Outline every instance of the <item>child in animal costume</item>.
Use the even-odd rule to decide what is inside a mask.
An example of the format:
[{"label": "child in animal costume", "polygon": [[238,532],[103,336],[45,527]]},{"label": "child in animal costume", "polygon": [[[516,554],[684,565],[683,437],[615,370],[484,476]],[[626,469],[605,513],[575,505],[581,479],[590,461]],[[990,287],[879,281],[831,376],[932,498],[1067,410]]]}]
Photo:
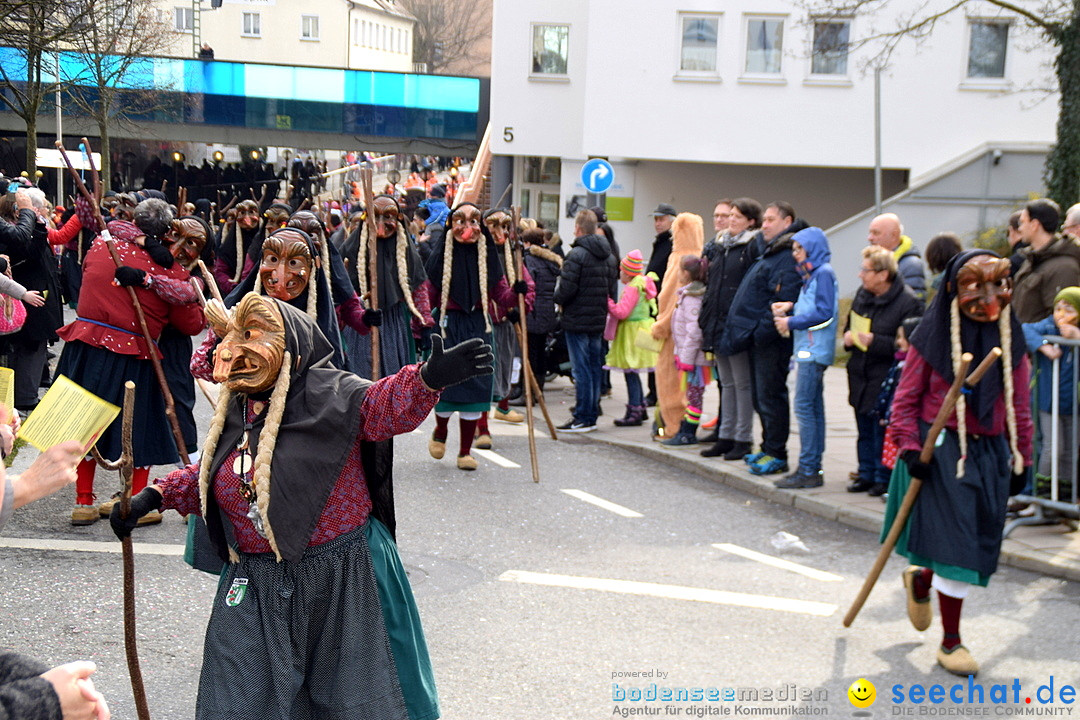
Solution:
[{"label": "child in animal costume", "polygon": [[[979,666],[961,641],[959,625],[963,601],[972,585],[986,586],[997,567],[1010,484],[1025,479],[1025,465],[1030,465],[1033,433],[1028,387],[1030,368],[1021,328],[1010,314],[1011,287],[1008,261],[987,250],[969,250],[954,257],[945,268],[942,285],[912,338],[893,404],[890,430],[900,449],[900,458],[892,475],[883,534],[887,533],[909,482],[907,473],[924,481],[895,550],[913,562],[903,573],[909,619],[918,630],[925,630],[931,623],[930,588],[938,592],[944,635],[936,656],[940,666],[959,676],[976,675]],[[978,384],[961,395],[927,465],[919,460],[923,441],[957,372],[962,352],[971,352],[977,365],[996,346],[1005,352]]]},{"label": "child in animal costume", "polygon": [[639,346],[636,341],[640,333],[648,333],[653,323],[652,314],[655,310],[657,293],[654,278],[644,275],[644,260],[640,250],[631,250],[620,262],[620,278],[625,287],[618,302],[608,297],[608,321],[604,337],[611,343],[604,367],[608,370],[624,373],[628,396],[625,417],[613,420],[616,426],[640,426],[647,417],[643,391],[639,373],[654,371],[658,353]]}]

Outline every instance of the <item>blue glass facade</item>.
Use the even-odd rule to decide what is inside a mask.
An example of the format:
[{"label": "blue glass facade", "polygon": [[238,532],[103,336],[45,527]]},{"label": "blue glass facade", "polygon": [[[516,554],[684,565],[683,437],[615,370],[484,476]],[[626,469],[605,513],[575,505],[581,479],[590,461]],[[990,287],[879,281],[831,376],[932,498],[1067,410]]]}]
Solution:
[{"label": "blue glass facade", "polygon": [[[112,85],[133,94],[152,89],[162,93],[157,109],[140,117],[147,120],[254,128],[284,129],[379,136],[466,140],[477,140],[481,101],[481,80],[474,78],[169,58],[139,58]],[[60,54],[61,76],[89,86],[85,61],[77,55]],[[26,75],[25,62],[16,49],[0,48],[0,60],[13,81]],[[53,57],[44,63],[46,68],[56,67]]]}]

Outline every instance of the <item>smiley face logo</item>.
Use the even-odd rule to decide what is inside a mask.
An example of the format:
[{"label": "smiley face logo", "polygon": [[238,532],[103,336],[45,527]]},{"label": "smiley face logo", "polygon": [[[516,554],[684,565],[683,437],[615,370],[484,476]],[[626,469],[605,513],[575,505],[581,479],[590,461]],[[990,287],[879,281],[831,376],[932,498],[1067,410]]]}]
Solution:
[{"label": "smiley face logo", "polygon": [[848,698],[852,705],[858,708],[866,708],[872,705],[876,699],[876,689],[874,685],[866,679],[860,678],[851,685],[848,690]]}]

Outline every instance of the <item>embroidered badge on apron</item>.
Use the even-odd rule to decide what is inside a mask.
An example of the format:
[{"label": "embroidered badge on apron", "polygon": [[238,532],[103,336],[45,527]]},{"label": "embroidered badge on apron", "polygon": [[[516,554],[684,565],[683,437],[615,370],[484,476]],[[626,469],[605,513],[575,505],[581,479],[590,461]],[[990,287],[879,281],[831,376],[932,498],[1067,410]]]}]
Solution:
[{"label": "embroidered badge on apron", "polygon": [[225,599],[225,604],[230,607],[235,607],[242,603],[246,595],[248,582],[248,578],[235,578],[233,581]]}]

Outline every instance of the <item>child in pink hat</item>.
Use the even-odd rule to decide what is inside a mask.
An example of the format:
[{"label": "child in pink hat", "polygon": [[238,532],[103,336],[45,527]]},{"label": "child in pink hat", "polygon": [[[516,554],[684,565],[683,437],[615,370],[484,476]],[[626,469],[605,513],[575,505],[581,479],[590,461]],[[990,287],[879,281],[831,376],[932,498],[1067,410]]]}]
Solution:
[{"label": "child in pink hat", "polygon": [[616,426],[640,426],[646,418],[646,409],[639,372],[648,372],[653,370],[657,360],[657,352],[640,346],[637,342],[639,334],[646,338],[651,338],[649,332],[652,328],[656,294],[655,277],[643,275],[645,263],[640,250],[631,250],[620,262],[620,278],[625,287],[618,302],[608,298],[608,319],[603,338],[611,343],[604,367],[609,370],[625,373],[628,396],[626,415],[614,421]]}]

